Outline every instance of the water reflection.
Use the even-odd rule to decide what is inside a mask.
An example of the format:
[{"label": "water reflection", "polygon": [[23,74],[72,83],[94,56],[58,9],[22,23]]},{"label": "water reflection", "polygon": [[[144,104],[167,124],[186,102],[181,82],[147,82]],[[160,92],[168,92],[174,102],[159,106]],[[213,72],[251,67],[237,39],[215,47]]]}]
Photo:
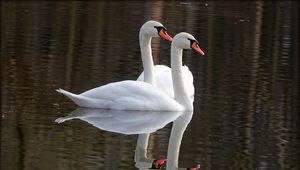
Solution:
[{"label": "water reflection", "polygon": [[[82,108],[78,108],[65,117],[56,118],[55,122],[60,123],[74,119],[79,119],[90,124],[95,127],[99,129],[111,132],[129,135],[133,134],[137,134],[140,136],[150,133],[152,133],[166,126],[168,123],[173,122],[173,126],[172,127],[168,145],[167,158],[167,162],[166,169],[169,170],[178,169],[178,162],[180,147],[184,132],[186,129],[192,118],[193,113],[192,111],[186,112],[163,112],[141,111],[124,111],[114,110],[100,109]],[[147,153],[147,147],[143,147],[148,145],[148,138],[139,137],[136,144],[135,157],[135,166],[140,169],[148,169],[152,167],[154,159],[148,158]],[[147,138],[147,141],[142,140]]]},{"label": "water reflection", "polygon": [[119,133],[128,135],[131,134],[138,134],[151,133],[156,131],[162,128],[169,123],[176,119],[182,112],[162,112],[140,111],[128,111],[112,110],[102,109],[82,108],[78,108],[73,111],[68,115],[66,117],[62,117],[55,120],[56,122],[61,123],[70,120],[75,119],[79,119],[88,123],[94,126],[99,129],[111,132]]}]

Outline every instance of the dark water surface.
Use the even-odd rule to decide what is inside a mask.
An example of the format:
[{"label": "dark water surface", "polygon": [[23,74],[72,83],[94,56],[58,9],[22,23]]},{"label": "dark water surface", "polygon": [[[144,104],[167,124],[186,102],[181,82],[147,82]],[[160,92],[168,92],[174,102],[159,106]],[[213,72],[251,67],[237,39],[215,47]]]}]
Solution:
[{"label": "dark water surface", "polygon": [[[184,64],[188,65],[194,76],[195,96],[193,117],[184,134],[182,141],[178,166],[183,167],[201,164],[201,170],[249,170],[298,170],[300,165],[299,130],[299,47],[299,3],[286,1],[264,2],[224,2],[220,1],[206,2],[154,1],[70,2],[37,2],[1,1],[1,170],[59,170],[129,169],[135,169],[134,154],[137,135],[126,135],[100,130],[81,120],[71,120],[62,124],[55,124],[54,119],[67,115],[77,107],[72,102],[54,91],[60,87],[78,93],[110,82],[128,79],[136,79],[142,70],[138,40],[138,32],[141,25],[150,19],[162,22],[172,36],[181,31],[189,32],[197,38],[206,55],[203,57],[191,51],[184,52]],[[153,133],[150,138],[148,152],[149,158],[166,158],[169,136],[173,124],[167,126]],[[170,42],[156,38],[152,42],[153,55],[155,63],[170,65],[169,53]]]}]

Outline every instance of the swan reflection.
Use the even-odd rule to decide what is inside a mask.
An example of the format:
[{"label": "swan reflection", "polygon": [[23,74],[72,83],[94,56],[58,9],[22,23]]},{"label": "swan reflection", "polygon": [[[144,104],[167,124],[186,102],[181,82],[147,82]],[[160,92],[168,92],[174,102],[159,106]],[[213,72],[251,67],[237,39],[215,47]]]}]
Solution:
[{"label": "swan reflection", "polygon": [[55,120],[55,122],[60,123],[70,120],[75,119],[79,119],[88,123],[99,129],[111,132],[119,133],[128,135],[133,134],[139,134],[136,146],[135,155],[135,166],[140,169],[144,169],[155,168],[159,169],[162,164],[166,164],[164,160],[154,160],[147,157],[147,151],[149,136],[149,134],[154,132],[166,126],[168,123],[173,122],[171,133],[169,140],[167,158],[166,169],[170,170],[174,169],[178,169],[178,160],[180,147],[182,138],[187,126],[191,120],[193,113],[192,111],[186,112],[164,112],[142,111],[128,111],[110,110],[102,109],[82,108],[78,108],[65,117],[61,117]]},{"label": "swan reflection", "polygon": [[55,122],[60,123],[70,120],[75,119],[79,119],[88,123],[99,129],[111,132],[119,133],[128,135],[133,134],[137,134],[152,133],[162,128],[169,123],[175,120],[182,112],[163,112],[141,111],[130,111],[110,110],[104,109],[82,108],[78,108],[65,117],[61,117],[55,120]]},{"label": "swan reflection", "polygon": [[[179,154],[181,142],[185,131],[192,118],[193,112],[191,111],[188,111],[184,112],[180,112],[180,115],[175,119],[174,119],[169,140],[168,147],[167,159],[166,168],[167,170],[182,169],[200,169],[200,165],[194,166],[195,167],[183,168],[179,168],[178,165]],[[150,168],[148,167],[153,167],[154,161],[146,157],[147,153],[147,148],[148,140],[144,140],[150,138],[146,136],[143,136],[148,134],[142,134],[138,136],[137,147],[135,154],[135,162],[136,162],[135,166],[141,170],[145,170]],[[144,148],[140,148],[141,151],[138,152],[138,146],[144,146]],[[156,168],[159,169],[160,167]]]}]

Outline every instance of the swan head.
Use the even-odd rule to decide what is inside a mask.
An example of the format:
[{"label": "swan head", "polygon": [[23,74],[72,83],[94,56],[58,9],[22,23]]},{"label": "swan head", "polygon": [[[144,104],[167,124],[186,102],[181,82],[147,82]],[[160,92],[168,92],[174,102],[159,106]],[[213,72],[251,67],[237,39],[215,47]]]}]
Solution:
[{"label": "swan head", "polygon": [[193,49],[197,52],[203,55],[205,55],[204,53],[199,46],[199,42],[190,34],[185,32],[181,32],[174,36],[172,43],[172,45],[173,45],[179,48],[184,49]]},{"label": "swan head", "polygon": [[168,35],[167,30],[161,23],[156,21],[150,20],[143,24],[140,30],[140,34],[142,34],[151,37],[161,37],[167,40],[172,41],[172,37]]}]

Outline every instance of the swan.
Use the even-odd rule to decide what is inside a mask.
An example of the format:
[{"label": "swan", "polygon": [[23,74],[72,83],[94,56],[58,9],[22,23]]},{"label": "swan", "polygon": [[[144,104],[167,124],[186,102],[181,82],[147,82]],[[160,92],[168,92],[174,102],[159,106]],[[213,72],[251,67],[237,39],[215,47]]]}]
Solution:
[{"label": "swan", "polygon": [[[154,66],[152,57],[151,44],[151,38],[154,37],[160,36],[166,39],[171,41],[172,39],[166,32],[166,28],[160,23],[156,21],[149,21],[142,25],[139,34],[139,40],[142,59],[144,71],[141,73],[137,79],[137,81],[143,81],[152,84],[156,86],[163,91],[169,96],[174,97],[173,86],[172,80],[171,71],[170,67],[163,65],[156,65]],[[183,75],[186,88],[188,95],[192,97],[194,96],[193,76],[188,67],[183,65]],[[154,29],[156,27],[157,31]]]},{"label": "swan", "polygon": [[57,92],[61,93],[68,97],[79,106],[84,107],[98,108],[122,110],[141,110],[164,111],[186,111],[193,110],[193,102],[188,94],[187,94],[182,72],[183,68],[182,63],[182,53],[183,49],[193,49],[201,54],[204,54],[200,48],[196,39],[190,34],[183,32],[175,36],[171,44],[171,69],[174,94],[174,98],[171,97],[158,88],[146,82],[128,80],[117,82],[107,84],[87,91],[78,95],[69,92],[62,89],[57,89]]}]

